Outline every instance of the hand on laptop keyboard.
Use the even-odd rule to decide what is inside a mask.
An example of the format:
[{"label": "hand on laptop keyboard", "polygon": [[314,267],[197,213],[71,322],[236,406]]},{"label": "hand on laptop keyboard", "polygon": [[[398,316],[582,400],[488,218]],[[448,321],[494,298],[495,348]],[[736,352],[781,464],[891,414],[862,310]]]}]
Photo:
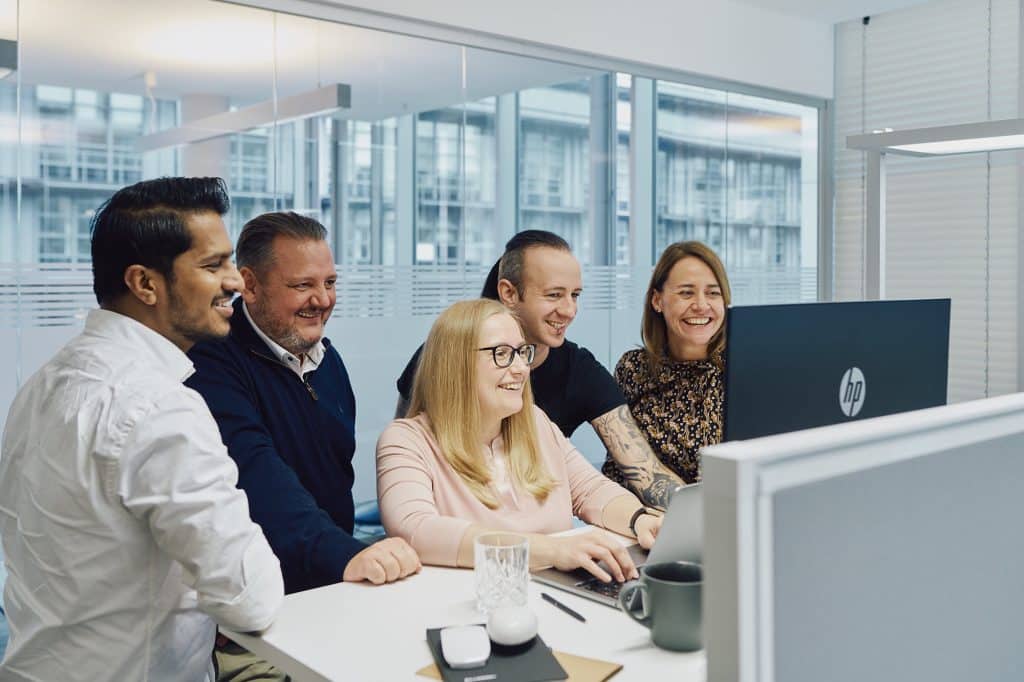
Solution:
[{"label": "hand on laptop keyboard", "polygon": [[[606,583],[613,580],[619,582],[637,578],[638,573],[634,563],[627,550],[617,539],[600,529],[594,529],[586,533],[548,538],[552,543],[552,565],[559,570],[567,571],[578,568],[585,570],[601,581]],[[597,563],[601,561],[608,570]]]}]

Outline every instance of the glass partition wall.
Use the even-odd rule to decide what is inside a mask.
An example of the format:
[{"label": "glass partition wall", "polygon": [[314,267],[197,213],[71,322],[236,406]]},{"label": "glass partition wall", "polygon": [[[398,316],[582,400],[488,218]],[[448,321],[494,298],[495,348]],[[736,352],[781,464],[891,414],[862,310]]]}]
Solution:
[{"label": "glass partition wall", "polygon": [[[738,304],[817,299],[818,134],[820,108],[720,89],[446,43],[205,0],[180,0],[171,7],[157,0],[0,0],[0,38],[18,39],[18,70],[0,81],[0,212],[0,343],[16,361],[0,369],[0,409],[4,413],[20,382],[78,330],[92,299],[88,225],[94,211],[117,187],[164,175],[219,175],[228,181],[233,205],[227,221],[233,237],[252,216],[271,210],[292,210],[315,217],[327,227],[339,269],[339,302],[328,331],[351,369],[360,408],[356,499],[373,497],[372,445],[394,411],[396,378],[439,310],[455,300],[478,294],[485,273],[514,232],[534,228],[554,231],[568,239],[584,268],[585,294],[570,336],[612,368],[620,353],[639,342],[640,301],[652,264],[666,244],[685,238],[705,241],[724,257]],[[587,428],[577,443],[590,459],[604,458]]]}]

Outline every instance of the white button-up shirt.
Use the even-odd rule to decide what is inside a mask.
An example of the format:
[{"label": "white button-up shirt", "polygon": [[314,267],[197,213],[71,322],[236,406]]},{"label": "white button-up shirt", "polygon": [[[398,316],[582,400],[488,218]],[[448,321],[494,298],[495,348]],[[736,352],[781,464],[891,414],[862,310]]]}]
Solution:
[{"label": "white button-up shirt", "polygon": [[258,526],[251,522],[245,494],[236,488],[238,471],[221,441],[219,430],[201,396],[181,383],[194,371],[188,358],[166,338],[129,317],[102,309],[90,312],[84,330],[28,381],[16,397],[7,419],[0,456],[0,532],[9,575],[3,597],[11,627],[11,641],[0,670],[0,680],[64,681],[131,680],[201,681],[208,677],[216,622],[236,630],[253,631],[268,628],[284,597],[280,566]]}]

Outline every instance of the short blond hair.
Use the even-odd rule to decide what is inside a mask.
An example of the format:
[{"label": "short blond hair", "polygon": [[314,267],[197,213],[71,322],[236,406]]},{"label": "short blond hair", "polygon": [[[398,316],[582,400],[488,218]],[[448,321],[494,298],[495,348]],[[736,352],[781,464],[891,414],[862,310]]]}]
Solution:
[{"label": "short blond hair", "polygon": [[[491,472],[480,442],[481,416],[477,393],[477,361],[480,331],[485,320],[495,315],[512,315],[501,303],[487,299],[476,299],[455,303],[443,312],[433,324],[424,347],[414,382],[408,417],[425,413],[443,455],[477,498],[490,509],[501,506],[491,484]],[[539,450],[530,384],[527,380],[523,388],[523,410],[502,420],[501,432],[512,481],[539,501],[543,501],[557,484],[545,467]]]}]

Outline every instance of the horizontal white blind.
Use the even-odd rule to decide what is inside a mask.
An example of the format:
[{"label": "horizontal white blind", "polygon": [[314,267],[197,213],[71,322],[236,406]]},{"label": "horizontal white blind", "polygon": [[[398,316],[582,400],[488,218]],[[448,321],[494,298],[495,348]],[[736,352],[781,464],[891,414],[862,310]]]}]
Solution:
[{"label": "horizontal white blind", "polygon": [[[479,296],[489,268],[470,266],[420,266],[338,265],[338,295],[334,316],[340,318],[409,317],[434,317],[454,302]],[[88,311],[96,306],[92,288],[91,265],[34,264],[0,264],[0,328],[9,329],[81,325]],[[630,268],[626,266],[586,266],[583,273],[585,288],[580,310],[628,310],[637,306]],[[773,287],[775,280],[785,280],[768,273],[745,278],[751,286],[765,286],[768,290],[800,288],[800,283],[787,273],[789,279]]]},{"label": "horizontal white blind", "polygon": [[[334,315],[340,318],[435,316],[456,301],[478,296],[489,269],[475,266],[421,266],[338,265],[338,300]],[[6,328],[79,325],[96,303],[92,290],[92,274],[90,265],[0,264],[0,323]],[[728,271],[734,303],[754,304],[815,299],[817,283],[816,268],[737,268]],[[581,310],[629,310],[635,308],[647,282],[635,289],[630,266],[585,266],[583,274],[585,289],[581,301]]]},{"label": "horizontal white blind", "polygon": [[[858,19],[836,27],[836,191],[835,196],[836,298],[855,299],[863,296],[864,182],[864,154],[846,149],[846,136],[883,128],[903,129],[1018,117],[1020,0],[994,0],[990,3],[977,0],[943,0],[871,17],[868,27]],[[952,299],[949,400],[953,402],[1016,391],[1017,349],[1018,170],[1016,152],[927,159],[888,157],[886,278],[888,298],[948,297]]]}]

